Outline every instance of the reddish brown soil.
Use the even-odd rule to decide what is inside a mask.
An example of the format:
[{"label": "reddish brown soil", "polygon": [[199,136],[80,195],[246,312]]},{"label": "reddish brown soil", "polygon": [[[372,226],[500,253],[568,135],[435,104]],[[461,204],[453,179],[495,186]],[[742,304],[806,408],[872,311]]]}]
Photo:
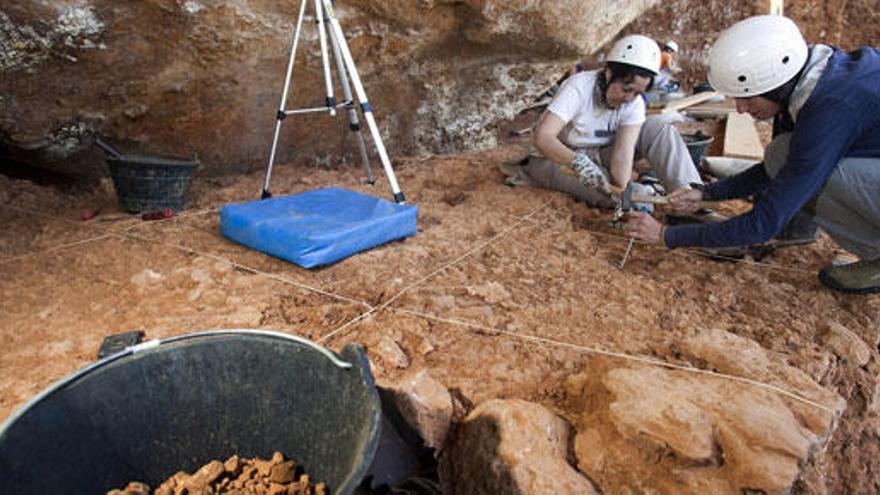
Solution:
[{"label": "reddish brown soil", "polygon": [[281,452],[275,452],[271,460],[255,459],[242,459],[237,456],[232,456],[224,462],[217,460],[207,463],[191,475],[184,472],[179,472],[170,477],[151,493],[149,486],[139,482],[128,483],[125,488],[110,491],[107,495],[167,495],[190,494],[263,495],[325,495],[326,489],[323,483],[313,483],[305,473],[297,475],[294,461],[285,459]]},{"label": "reddish brown soil", "polygon": [[[172,220],[145,223],[135,218],[107,222],[79,220],[81,211],[114,202],[108,187],[70,193],[0,177],[0,266],[3,272],[0,288],[0,418],[5,418],[50,383],[94,361],[104,335],[142,328],[151,340],[212,328],[264,328],[305,336],[336,350],[349,341],[365,346],[380,380],[398,377],[405,367],[423,367],[476,404],[490,398],[519,398],[540,402],[569,420],[579,414],[565,401],[564,378],[611,358],[590,354],[589,348],[674,360],[677,339],[696,331],[717,327],[754,340],[846,398],[850,404],[828,447],[807,463],[798,491],[817,493],[876,493],[880,480],[876,392],[880,298],[842,295],[823,288],[815,273],[835,256],[836,248],[827,237],[812,245],[782,249],[759,261],[715,261],[690,250],[670,250],[637,244],[624,270],[617,268],[628,239],[608,226],[609,213],[585,207],[566,196],[544,190],[504,187],[497,165],[522,153],[517,145],[482,153],[397,160],[398,178],[410,202],[420,207],[417,235],[357,255],[328,267],[309,271],[227,241],[218,233],[218,205],[257,198],[263,173],[196,180],[189,209]],[[273,177],[273,192],[284,195],[333,184],[390,198],[385,181],[374,187],[360,184],[359,169],[330,170],[281,165]],[[862,368],[837,357],[817,339],[830,320],[845,325],[873,347],[871,361]],[[388,340],[397,342],[405,355],[403,360],[386,350]],[[110,205],[102,215],[117,214]]]}]

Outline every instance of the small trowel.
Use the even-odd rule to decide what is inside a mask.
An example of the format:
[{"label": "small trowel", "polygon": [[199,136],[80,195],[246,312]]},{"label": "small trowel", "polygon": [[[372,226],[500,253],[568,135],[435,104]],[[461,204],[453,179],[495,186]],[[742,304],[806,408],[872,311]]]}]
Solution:
[{"label": "small trowel", "polygon": [[[625,220],[629,213],[634,210],[633,197],[633,182],[629,181],[620,198],[620,201],[618,206],[617,215],[620,220]],[[623,269],[634,244],[635,237],[635,233],[630,235],[627,247],[619,265],[619,269]]]}]

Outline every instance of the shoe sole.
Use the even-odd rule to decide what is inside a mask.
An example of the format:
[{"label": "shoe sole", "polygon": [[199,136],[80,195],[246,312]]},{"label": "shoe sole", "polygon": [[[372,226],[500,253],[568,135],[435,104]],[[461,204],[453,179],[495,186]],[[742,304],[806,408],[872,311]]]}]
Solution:
[{"label": "shoe sole", "polygon": [[858,294],[863,295],[880,293],[880,286],[861,288],[851,288],[842,286],[833,279],[824,271],[819,271],[818,277],[821,283],[827,287],[840,292],[850,294]]}]

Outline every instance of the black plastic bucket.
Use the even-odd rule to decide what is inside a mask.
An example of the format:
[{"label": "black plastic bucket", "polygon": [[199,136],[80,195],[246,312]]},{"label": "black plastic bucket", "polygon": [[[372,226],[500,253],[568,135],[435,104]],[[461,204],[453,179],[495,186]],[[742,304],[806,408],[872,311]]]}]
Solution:
[{"label": "black plastic bucket", "polygon": [[179,211],[184,208],[192,177],[199,164],[197,160],[185,160],[169,158],[132,155],[124,155],[107,159],[111,176],[121,209],[131,213],[169,209]]},{"label": "black plastic bucket", "polygon": [[701,132],[697,132],[696,134],[686,134],[682,136],[685,142],[689,153],[695,166],[699,168],[702,158],[706,151],[714,140],[714,137],[706,135]]},{"label": "black plastic bucket", "polygon": [[3,475],[3,492],[19,494],[76,493],[100,494],[136,479],[155,487],[179,470],[192,472],[213,459],[224,460],[232,455],[269,458],[275,450],[296,461],[314,481],[324,481],[333,494],[351,494],[369,469],[380,439],[381,403],[363,350],[349,343],[338,356],[305,340],[271,332],[241,331],[217,331],[146,342],[84,368],[43,392],[11,418],[0,432],[0,471]]}]

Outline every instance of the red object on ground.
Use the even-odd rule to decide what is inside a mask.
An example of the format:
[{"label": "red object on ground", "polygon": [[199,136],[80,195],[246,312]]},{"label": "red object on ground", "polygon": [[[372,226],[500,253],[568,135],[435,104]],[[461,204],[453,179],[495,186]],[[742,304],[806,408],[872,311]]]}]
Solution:
[{"label": "red object on ground", "polygon": [[90,220],[91,219],[97,214],[97,210],[86,210],[84,211],[83,211],[81,216],[81,220],[86,221]]},{"label": "red object on ground", "polygon": [[174,210],[168,209],[163,209],[165,210],[160,210],[148,212],[143,213],[141,217],[143,221],[168,219],[172,218],[175,214]]}]

